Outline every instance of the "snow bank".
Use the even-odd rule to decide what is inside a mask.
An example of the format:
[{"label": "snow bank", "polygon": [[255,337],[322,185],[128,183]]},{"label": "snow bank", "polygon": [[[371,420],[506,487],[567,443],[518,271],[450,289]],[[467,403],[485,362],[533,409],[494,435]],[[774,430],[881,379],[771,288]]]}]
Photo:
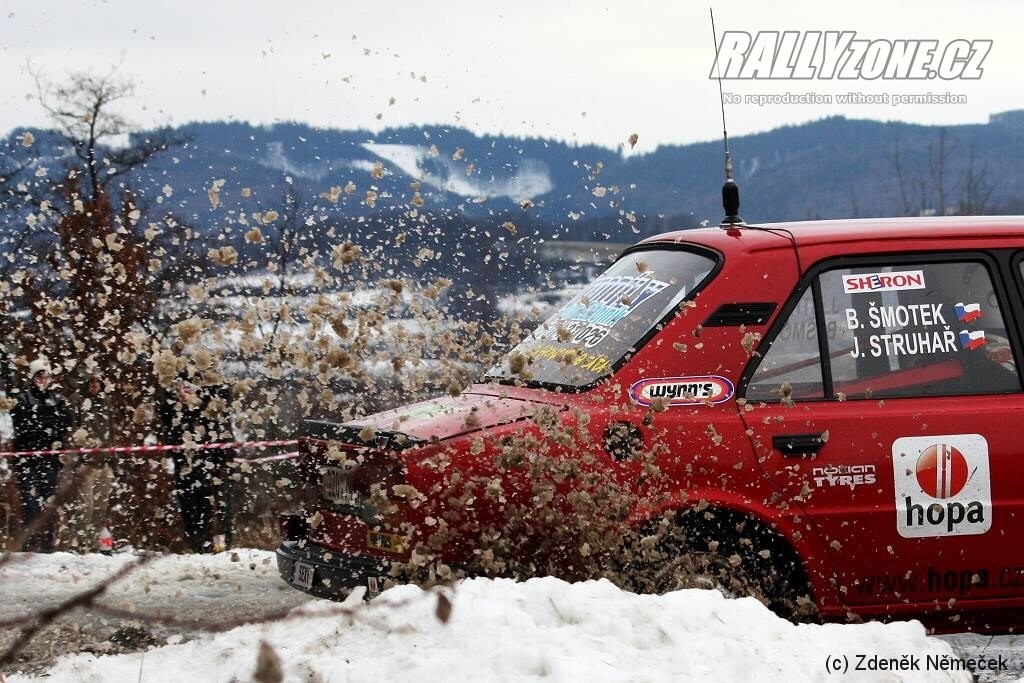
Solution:
[{"label": "snow bank", "polygon": [[[289,588],[278,578],[274,553],[261,550],[238,549],[215,555],[167,555],[157,558],[135,570],[130,576],[109,586],[101,601],[108,606],[164,616],[203,620],[223,619],[226,611],[236,617],[255,617],[288,609],[304,602],[302,594]],[[130,553],[116,553],[110,557],[97,554],[82,555],[61,552],[48,554],[19,553],[12,562],[0,568],[0,619],[16,618],[39,609],[53,606],[100,583],[135,558]]]},{"label": "snow bank", "polygon": [[[546,577],[525,582],[477,579],[460,582],[450,594],[453,609],[446,625],[437,619],[437,596],[412,586],[393,587],[353,617],[329,613],[338,605],[318,600],[296,610],[304,615],[268,625],[254,625],[130,655],[75,655],[62,658],[48,674],[46,681],[216,681],[251,680],[261,640],[270,643],[282,661],[286,681],[393,681],[530,680],[603,682],[608,681],[825,681],[833,678],[825,669],[826,656],[848,656],[852,664],[859,653],[884,658],[953,654],[948,643],[928,637],[918,622],[854,625],[795,625],[778,618],[753,599],[728,600],[714,591],[688,590],[661,596],[639,596],[624,592],[605,581],[570,584]],[[849,674],[843,680],[970,680],[969,675],[934,672],[886,674],[873,673]],[[10,676],[10,683],[37,679]],[[356,595],[346,605],[359,606]]]}]

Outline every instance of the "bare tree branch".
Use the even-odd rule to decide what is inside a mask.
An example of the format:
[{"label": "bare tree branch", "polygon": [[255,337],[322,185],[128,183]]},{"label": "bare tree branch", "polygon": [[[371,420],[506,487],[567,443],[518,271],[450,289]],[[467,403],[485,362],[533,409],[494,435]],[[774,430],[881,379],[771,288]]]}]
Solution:
[{"label": "bare tree branch", "polygon": [[960,182],[962,189],[958,207],[960,215],[984,215],[991,210],[990,200],[995,188],[994,184],[989,178],[987,164],[978,165],[973,144],[969,153],[967,167],[963,174]]},{"label": "bare tree branch", "polygon": [[0,657],[0,667],[12,663],[19,652],[43,629],[62,615],[80,607],[90,607],[98,597],[104,594],[113,583],[123,578],[150,560],[150,556],[145,555],[126,565],[100,583],[93,587],[75,595],[61,603],[52,607],[42,609],[31,615],[32,623],[23,629],[20,635]]},{"label": "bare tree branch", "polygon": [[[293,257],[302,220],[302,211],[303,197],[290,184],[285,190],[282,197],[284,213],[281,217],[275,247],[279,279],[278,286],[279,296],[284,297],[287,281],[288,268]],[[271,334],[266,343],[266,348],[270,347],[276,339],[281,321],[280,311],[275,319]]]},{"label": "bare tree branch", "polygon": [[105,74],[97,75],[86,72],[73,72],[67,75],[65,80],[58,83],[35,71],[29,63],[27,69],[35,82],[38,101],[53,123],[57,131],[71,147],[81,164],[89,183],[86,194],[94,203],[114,178],[144,164],[155,155],[186,143],[188,138],[165,128],[144,136],[132,136],[125,147],[115,149],[116,138],[130,135],[136,127],[125,117],[111,109],[117,103],[134,95],[134,83],[118,74],[119,64]]},{"label": "bare tree branch", "polygon": [[900,215],[908,216],[913,215],[915,200],[912,189],[912,181],[909,177],[905,165],[904,154],[898,132],[894,137],[893,149],[890,161],[897,183],[898,193],[898,203]]}]

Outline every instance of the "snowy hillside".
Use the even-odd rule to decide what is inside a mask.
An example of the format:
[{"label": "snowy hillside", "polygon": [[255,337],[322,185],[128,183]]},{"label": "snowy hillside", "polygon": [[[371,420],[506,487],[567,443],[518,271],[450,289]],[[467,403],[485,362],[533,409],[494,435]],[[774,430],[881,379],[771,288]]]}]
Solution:
[{"label": "snowy hillside", "polygon": [[[475,134],[459,127],[431,126],[393,128],[380,131],[321,129],[293,122],[257,127],[239,121],[183,124],[173,131],[189,142],[171,155],[156,158],[129,178],[133,187],[207,233],[214,234],[221,226],[208,204],[207,191],[218,178],[226,180],[221,200],[226,211],[249,212],[264,210],[289,187],[334,222],[399,210],[413,200],[426,212],[449,218],[461,214],[478,220],[501,213],[520,214],[522,201],[530,201],[530,216],[566,230],[576,239],[593,239],[595,225],[585,226],[587,220],[605,219],[604,228],[616,230],[616,239],[631,238],[629,227],[658,233],[657,216],[674,217],[674,227],[691,226],[706,218],[717,220],[721,144],[712,134],[709,142],[648,148],[636,154],[594,146],[578,146],[556,140]],[[927,159],[940,134],[940,127],[836,117],[734,138],[732,142],[748,220],[770,221],[900,214],[905,210],[882,179],[890,176],[896,140],[905,154],[907,182],[929,181]],[[989,171],[1003,170],[991,180],[991,212],[1020,211],[1018,159],[1024,149],[1020,111],[993,115],[987,124],[945,126],[953,153],[949,160],[950,185],[958,187],[975,151]],[[32,160],[27,172],[62,166],[70,153],[48,131],[31,127],[40,157]],[[26,149],[18,142],[19,128],[0,138],[0,152],[15,160],[31,160]],[[919,197],[913,212],[938,212],[934,197]],[[616,222],[625,211],[635,218],[627,225]],[[951,191],[946,203],[956,204],[961,193]],[[806,187],[815,187],[814,201],[807,199]],[[239,195],[242,187],[252,189],[248,199]],[[165,185],[173,190],[167,197],[160,196]]]}]

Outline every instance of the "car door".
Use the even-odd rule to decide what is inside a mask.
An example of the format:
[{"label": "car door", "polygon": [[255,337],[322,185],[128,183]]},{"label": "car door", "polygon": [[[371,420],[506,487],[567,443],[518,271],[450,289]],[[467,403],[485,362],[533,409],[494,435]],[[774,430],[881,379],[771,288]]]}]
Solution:
[{"label": "car door", "polygon": [[1024,545],[1020,544],[1024,459],[1024,443],[1013,424],[1024,420],[1017,340],[996,261],[986,254],[971,253],[840,261],[817,267],[781,324],[759,363],[751,366],[741,391],[749,404],[744,417],[762,467],[806,514],[823,539],[847,604],[937,602],[947,606],[961,600],[1024,595],[1018,568],[1024,565]]}]

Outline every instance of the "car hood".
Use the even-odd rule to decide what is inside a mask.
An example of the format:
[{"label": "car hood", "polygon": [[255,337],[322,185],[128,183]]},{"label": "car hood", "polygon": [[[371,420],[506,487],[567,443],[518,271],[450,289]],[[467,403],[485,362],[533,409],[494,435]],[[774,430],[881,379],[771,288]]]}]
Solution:
[{"label": "car hood", "polygon": [[364,429],[368,427],[377,432],[405,435],[416,441],[442,440],[479,430],[528,418],[547,404],[557,411],[565,407],[540,400],[503,395],[498,391],[492,393],[486,389],[464,393],[457,397],[441,397],[374,414],[345,424],[348,429]]}]

